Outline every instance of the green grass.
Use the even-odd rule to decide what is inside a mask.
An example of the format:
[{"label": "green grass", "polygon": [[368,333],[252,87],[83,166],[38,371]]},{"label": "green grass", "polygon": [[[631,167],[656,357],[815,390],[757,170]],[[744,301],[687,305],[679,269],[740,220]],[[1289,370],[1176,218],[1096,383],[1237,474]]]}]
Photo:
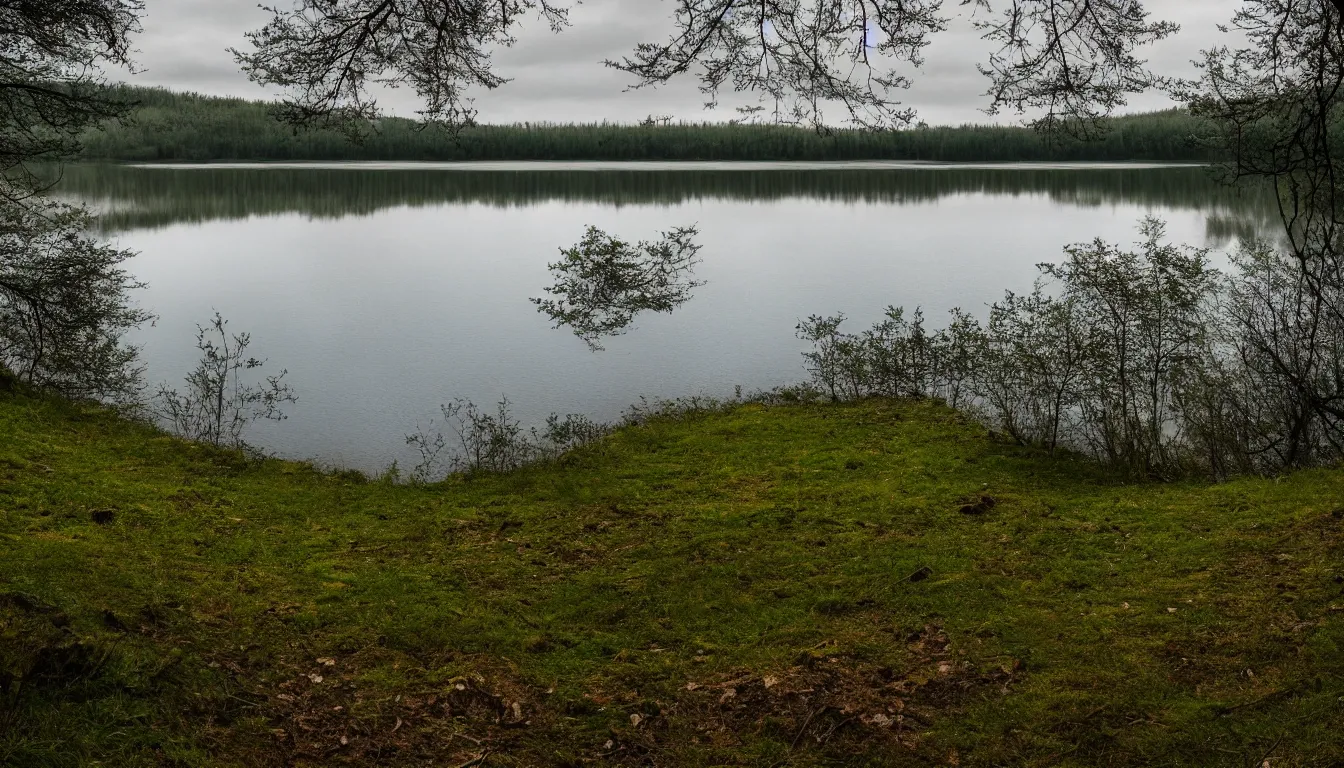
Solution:
[{"label": "green grass", "polygon": [[[1230,765],[1333,765],[1344,759],[1344,471],[1218,484],[1122,485],[1090,465],[1006,445],[942,406],[915,401],[780,407],[752,406],[630,427],[553,465],[423,487],[396,486],[190,446],[95,408],[0,392],[0,764],[7,766],[522,765]],[[998,503],[984,514],[962,514],[962,504],[986,494]]]}]

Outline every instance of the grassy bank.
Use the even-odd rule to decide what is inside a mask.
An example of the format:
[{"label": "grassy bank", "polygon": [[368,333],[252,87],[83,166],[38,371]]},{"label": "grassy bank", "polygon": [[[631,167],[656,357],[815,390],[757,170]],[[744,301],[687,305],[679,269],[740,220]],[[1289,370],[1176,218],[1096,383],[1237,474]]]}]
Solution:
[{"label": "grassy bank", "polygon": [[1213,158],[1190,141],[1201,128],[1188,114],[1178,110],[1114,118],[1105,137],[1096,141],[1050,140],[1024,127],[975,125],[931,127],[889,132],[839,130],[826,137],[806,128],[771,125],[673,124],[646,126],[609,124],[557,125],[481,125],[454,137],[438,129],[423,130],[409,119],[386,119],[366,141],[354,143],[337,131],[298,132],[273,120],[269,103],[170,92],[160,89],[124,89],[125,100],[138,104],[126,121],[115,122],[85,136],[85,159],[99,161],[502,161],[663,160],[784,161],[895,160],[1007,162],[1026,161],[1133,161],[1204,162]]},{"label": "grassy bank", "polygon": [[747,407],[628,428],[556,464],[429,487],[390,486],[277,461],[256,464],[166,437],[91,408],[0,391],[0,764],[21,766],[410,765],[1261,765],[1328,765],[1344,759],[1344,476],[1333,470],[1224,484],[1122,485],[1086,465],[1007,445],[937,404],[877,400],[842,406]]}]

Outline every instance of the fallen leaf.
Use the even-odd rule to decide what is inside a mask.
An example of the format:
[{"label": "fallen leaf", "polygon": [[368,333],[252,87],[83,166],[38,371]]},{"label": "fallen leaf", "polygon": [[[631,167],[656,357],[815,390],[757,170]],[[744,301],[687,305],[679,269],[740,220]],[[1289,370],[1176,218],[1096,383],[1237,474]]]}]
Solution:
[{"label": "fallen leaf", "polygon": [[308,677],[312,683],[317,684],[324,682],[324,677],[321,675],[313,673],[308,675]]},{"label": "fallen leaf", "polygon": [[736,692],[735,688],[728,688],[722,695],[718,702],[722,704],[736,697]]},{"label": "fallen leaf", "polygon": [[768,676],[768,675],[763,678],[763,683],[764,687],[768,689],[773,687],[779,683],[779,679],[773,676]]},{"label": "fallen leaf", "polygon": [[698,683],[692,682],[688,682],[686,686],[686,690],[691,691],[696,690],[701,687]]},{"label": "fallen leaf", "polygon": [[1122,608],[1127,610],[1130,608],[1130,604],[1127,602],[1123,602],[1122,604]]},{"label": "fallen leaf", "polygon": [[636,713],[637,714],[631,714],[629,718],[630,722],[633,727],[638,727],[644,718],[640,714]]},{"label": "fallen leaf", "polygon": [[335,666],[336,663],[334,659],[323,657],[321,658],[317,658],[316,662],[324,666]]},{"label": "fallen leaf", "polygon": [[1168,613],[1176,613],[1178,609],[1174,607],[1170,607],[1166,609]]}]

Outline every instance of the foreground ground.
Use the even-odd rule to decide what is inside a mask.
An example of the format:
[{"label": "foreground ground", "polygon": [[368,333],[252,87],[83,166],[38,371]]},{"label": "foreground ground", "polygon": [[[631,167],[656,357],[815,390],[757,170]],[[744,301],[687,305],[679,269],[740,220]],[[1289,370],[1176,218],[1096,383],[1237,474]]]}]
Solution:
[{"label": "foreground ground", "polygon": [[0,391],[0,766],[540,765],[773,766],[852,765],[1333,765],[1344,757],[1344,471],[1214,485],[1124,485],[1081,463],[1041,456],[997,441],[940,406],[905,402],[736,409],[629,428],[552,466],[428,487],[391,486],[275,461],[258,464],[177,441],[86,408]]}]

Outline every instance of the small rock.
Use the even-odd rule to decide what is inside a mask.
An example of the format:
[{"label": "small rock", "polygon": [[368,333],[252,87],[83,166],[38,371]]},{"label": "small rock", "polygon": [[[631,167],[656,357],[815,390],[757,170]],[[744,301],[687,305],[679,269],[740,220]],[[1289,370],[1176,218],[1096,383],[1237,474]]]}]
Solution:
[{"label": "small rock", "polygon": [[907,577],[907,581],[914,583],[920,582],[927,579],[933,575],[933,570],[928,566],[923,566]]},{"label": "small rock", "polygon": [[987,513],[997,505],[997,500],[993,497],[986,494],[979,494],[979,495],[961,500],[961,506],[959,511],[963,514],[972,515],[979,515]]}]

